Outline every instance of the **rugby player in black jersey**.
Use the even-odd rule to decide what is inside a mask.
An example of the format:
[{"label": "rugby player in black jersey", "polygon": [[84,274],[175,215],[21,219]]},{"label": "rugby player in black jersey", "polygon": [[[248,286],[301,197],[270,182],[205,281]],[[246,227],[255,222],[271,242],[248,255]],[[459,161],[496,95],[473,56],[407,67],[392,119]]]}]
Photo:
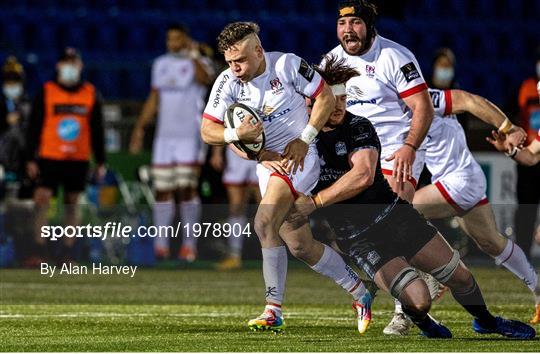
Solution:
[{"label": "rugby player in black jersey", "polygon": [[439,281],[450,288],[454,297],[473,317],[473,330],[479,333],[497,333],[507,337],[529,339],[535,336],[535,330],[522,322],[495,317],[488,310],[479,287],[471,273],[461,261],[458,252],[452,249],[437,230],[409,204],[394,193],[383,176],[380,165],[380,143],[374,128],[367,118],[355,116],[346,111],[346,92],[344,83],[359,73],[333,57],[327,59],[324,67],[317,69],[336,95],[336,107],[328,122],[318,135],[317,148],[320,157],[321,171],[318,184],[312,197],[302,195],[294,202],[299,218],[308,216],[318,208],[317,214],[327,219],[336,236],[337,245],[382,289],[401,301],[404,310],[427,337],[436,338],[450,338],[452,332],[429,316],[431,300],[427,286],[419,276],[416,269],[432,274]]}]

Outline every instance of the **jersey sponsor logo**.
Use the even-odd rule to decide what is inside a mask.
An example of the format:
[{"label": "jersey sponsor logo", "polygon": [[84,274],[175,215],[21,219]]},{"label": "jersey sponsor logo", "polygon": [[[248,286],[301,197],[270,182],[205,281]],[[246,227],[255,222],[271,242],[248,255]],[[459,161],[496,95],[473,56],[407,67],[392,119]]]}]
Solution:
[{"label": "jersey sponsor logo", "polygon": [[341,156],[346,155],[347,153],[346,143],[340,141],[336,143],[335,146],[336,155]]},{"label": "jersey sponsor logo", "polygon": [[401,67],[400,69],[404,75],[407,82],[410,82],[416,79],[420,78],[420,74],[415,65],[413,62],[410,62]]},{"label": "jersey sponsor logo", "polygon": [[81,127],[79,122],[73,117],[69,117],[62,119],[58,125],[57,129],[57,133],[60,138],[65,141],[70,142],[76,140],[79,136],[81,131]]},{"label": "jersey sponsor logo", "polygon": [[230,77],[226,74],[225,74],[220,82],[214,98],[213,101],[213,106],[215,109],[219,105],[221,100],[221,96],[223,92],[223,89],[229,78]]},{"label": "jersey sponsor logo", "polygon": [[350,86],[347,90],[347,96],[351,98],[359,98],[363,96],[364,94],[362,90],[359,87],[355,86]]},{"label": "jersey sponsor logo", "polygon": [[311,82],[313,79],[315,72],[315,70],[303,59],[302,58],[300,65],[300,67],[298,71],[300,75],[304,77],[307,81]]},{"label": "jersey sponsor logo", "polygon": [[359,105],[370,104],[376,104],[376,99],[366,100],[357,99],[355,100],[347,100],[347,107],[350,107],[354,105],[361,104]]},{"label": "jersey sponsor logo", "polygon": [[271,80],[270,81],[270,85],[272,90],[272,94],[275,95],[277,95],[285,91],[283,85],[278,77],[275,78]]},{"label": "jersey sponsor logo", "polygon": [[429,92],[434,108],[438,108],[440,107],[440,103],[441,95],[439,91],[432,91],[430,90]]},{"label": "jersey sponsor logo", "polygon": [[366,64],[366,76],[370,78],[373,78],[375,74],[375,66],[370,65]]},{"label": "jersey sponsor logo", "polygon": [[65,114],[86,115],[88,114],[88,107],[84,106],[85,105],[69,104],[56,104],[58,105],[54,105],[54,115]]}]

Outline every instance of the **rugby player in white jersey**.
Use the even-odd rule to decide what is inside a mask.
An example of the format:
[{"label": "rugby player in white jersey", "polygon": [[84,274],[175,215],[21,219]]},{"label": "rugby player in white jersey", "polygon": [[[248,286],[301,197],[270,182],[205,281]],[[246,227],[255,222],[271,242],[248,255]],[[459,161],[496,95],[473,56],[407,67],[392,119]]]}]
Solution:
[{"label": "rugby player in white jersey", "polygon": [[509,143],[517,147],[522,145],[527,137],[524,130],[513,125],[501,110],[485,98],[460,90],[444,90],[429,89],[435,110],[435,118],[429,131],[425,143],[426,148],[425,163],[432,176],[432,183],[416,191],[413,202],[415,208],[421,212],[426,218],[431,219],[459,216],[459,220],[463,229],[477,244],[482,251],[493,257],[496,263],[505,267],[519,278],[523,280],[535,296],[536,309],[535,316],[531,322],[537,323],[540,300],[540,284],[538,284],[538,276],[521,248],[511,240],[499,233],[492,208],[486,196],[486,179],[480,166],[475,160],[467,146],[465,134],[455,115],[466,112],[497,128],[499,133],[505,136]]},{"label": "rugby player in white jersey", "polygon": [[[381,165],[383,173],[393,190],[403,199],[412,203],[416,184],[423,168],[425,150],[420,148],[434,116],[434,112],[425,81],[415,57],[408,49],[379,35],[374,26],[377,13],[375,6],[364,0],[349,0],[338,3],[337,36],[340,44],[329,53],[346,60],[346,64],[358,70],[361,75],[353,78],[347,82],[347,110],[355,115],[367,117],[375,127],[381,143]],[[402,334],[414,325],[402,312],[400,304],[396,300],[396,313],[390,324],[383,330],[387,334]],[[430,278],[430,291],[435,295],[438,285]]]},{"label": "rugby player in white jersey", "polygon": [[[287,268],[287,255],[285,243],[293,255],[306,263],[314,270],[331,278],[352,295],[354,300],[369,294],[356,274],[345,263],[336,251],[314,240],[308,222],[285,221],[299,192],[308,193],[317,184],[319,173],[319,160],[313,140],[328,119],[335,106],[335,100],[331,89],[316,71],[302,59],[292,53],[265,52],[258,37],[259,27],[254,23],[238,22],[227,25],[218,37],[218,46],[229,66],[216,80],[203,115],[201,134],[205,142],[212,145],[221,145],[238,141],[254,143],[265,128],[266,142],[264,153],[258,156],[258,160],[279,160],[258,164],[257,171],[262,199],[255,218],[255,230],[262,246],[263,273],[266,290],[266,306],[263,314],[247,323],[251,329],[281,331],[284,327],[281,305],[283,301]],[[243,103],[261,112],[262,123],[252,124],[247,118],[238,128],[224,127],[224,116],[229,106],[236,102]],[[358,311],[359,331],[367,329],[366,317],[361,316],[365,310],[359,305],[354,307]],[[317,98],[309,118],[304,97]]]},{"label": "rugby player in white jersey", "polygon": [[[152,169],[153,185],[156,192],[156,201],[153,207],[153,221],[156,226],[168,226],[172,224],[176,209],[174,199],[175,192],[179,191],[181,223],[185,225],[199,222],[200,214],[200,201],[197,190],[200,165],[203,161],[203,145],[200,138],[200,116],[204,106],[204,101],[207,90],[206,85],[210,84],[214,74],[210,61],[201,56],[196,44],[189,36],[186,28],[181,25],[174,24],[169,26],[167,30],[166,44],[168,53],[156,58],[152,66],[151,83],[151,90],[133,130],[130,145],[130,151],[137,154],[141,150],[146,126],[158,115],[152,155]],[[191,262],[196,259],[196,238],[188,237],[184,233],[179,255],[180,260]],[[165,237],[154,238],[154,248],[158,258],[169,258],[169,239]]]},{"label": "rugby player in white jersey", "polygon": [[[229,213],[227,222],[231,225],[241,225],[240,229],[244,230],[248,222],[246,215],[247,204],[251,196],[258,204],[261,198],[258,189],[258,180],[256,172],[257,161],[243,159],[230,149],[226,149],[224,155],[224,146],[213,146],[210,161],[211,166],[217,171],[223,171],[222,182],[226,189],[228,201]],[[223,271],[238,269],[242,267],[242,254],[244,235],[240,235],[230,235],[227,240],[228,248],[226,257],[216,265],[217,269]]]}]

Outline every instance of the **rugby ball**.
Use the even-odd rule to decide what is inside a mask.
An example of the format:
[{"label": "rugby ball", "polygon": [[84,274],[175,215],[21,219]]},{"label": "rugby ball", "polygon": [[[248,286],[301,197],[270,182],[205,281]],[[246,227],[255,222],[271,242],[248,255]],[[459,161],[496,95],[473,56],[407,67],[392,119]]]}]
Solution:
[{"label": "rugby ball", "polygon": [[[251,123],[254,124],[262,120],[260,114],[253,108],[241,103],[235,103],[228,107],[225,118],[225,125],[229,128],[236,128],[240,126],[245,119],[251,119]],[[236,147],[247,154],[251,157],[255,156],[259,152],[264,148],[265,142],[264,130],[259,137],[260,142],[252,144],[239,141],[233,143]]]}]

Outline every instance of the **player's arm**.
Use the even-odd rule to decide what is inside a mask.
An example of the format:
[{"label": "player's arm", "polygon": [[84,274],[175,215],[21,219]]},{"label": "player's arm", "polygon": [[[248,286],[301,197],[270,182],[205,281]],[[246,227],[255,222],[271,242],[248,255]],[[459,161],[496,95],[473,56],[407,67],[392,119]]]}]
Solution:
[{"label": "player's arm", "polygon": [[201,137],[204,142],[210,145],[222,145],[232,143],[240,140],[247,143],[254,143],[258,141],[258,137],[262,134],[263,130],[262,122],[258,121],[256,124],[252,124],[250,119],[245,119],[238,128],[225,128],[223,123],[205,114],[203,117],[201,128]]},{"label": "player's arm", "polygon": [[377,165],[378,153],[377,149],[365,148],[352,153],[349,158],[351,167],[352,168],[329,187],[321,191],[314,196],[313,199],[317,207],[325,206],[337,203],[351,198],[361,193],[373,184]]},{"label": "player's arm", "polygon": [[157,89],[152,88],[144,104],[141,112],[134,126],[131,137],[129,151],[134,154],[139,153],[142,148],[145,132],[145,127],[153,121],[156,116],[158,108],[159,100],[159,94]]},{"label": "player's arm", "polygon": [[513,146],[522,146],[526,139],[526,132],[521,128],[513,125],[506,115],[494,104],[485,98],[466,91],[453,89],[455,90],[450,90],[451,100],[451,114],[457,114],[467,112],[498,129],[499,132],[509,135],[507,136],[508,142]]},{"label": "player's arm", "polygon": [[514,157],[514,159],[520,164],[528,166],[533,166],[540,162],[540,140],[535,140],[529,145],[523,149],[518,151]]},{"label": "player's arm", "polygon": [[409,144],[418,149],[424,140],[431,125],[434,115],[434,108],[431,99],[427,90],[423,90],[410,96],[403,98],[404,103],[412,110],[412,118],[410,130],[405,141],[405,144]]},{"label": "player's arm", "polygon": [[413,164],[416,157],[416,151],[420,146],[427,134],[434,116],[434,108],[430,97],[428,91],[424,90],[403,98],[404,103],[412,110],[412,119],[410,129],[403,146],[386,159],[388,162],[394,160],[393,176],[399,182],[406,182],[412,175]]}]

